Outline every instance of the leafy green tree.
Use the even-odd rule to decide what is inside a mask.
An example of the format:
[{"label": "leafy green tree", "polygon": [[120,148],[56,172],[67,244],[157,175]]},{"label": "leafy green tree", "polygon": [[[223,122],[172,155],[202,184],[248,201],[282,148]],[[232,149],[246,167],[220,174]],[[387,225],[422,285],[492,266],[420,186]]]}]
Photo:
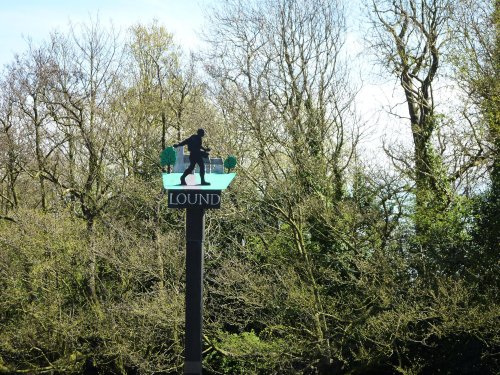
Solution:
[{"label": "leafy green tree", "polygon": [[168,87],[170,79],[179,66],[179,49],[173,40],[173,35],[155,21],[149,25],[137,25],[131,28],[132,40],[130,44],[130,51],[135,62],[132,66],[134,74],[136,97],[140,104],[137,108],[141,117],[141,121],[151,133],[159,125],[161,131],[152,133],[161,137],[161,151],[167,147],[168,121]]},{"label": "leafy green tree", "polygon": [[228,173],[230,173],[232,169],[234,169],[236,166],[237,162],[236,157],[232,156],[228,156],[224,161],[224,167],[228,169]]},{"label": "leafy green tree", "polygon": [[[276,325],[293,326],[293,317],[302,316],[300,329],[308,343],[307,360],[313,361],[312,368],[333,369],[337,356],[328,321],[329,298],[325,293],[323,273],[318,270],[328,253],[337,249],[325,240],[331,228],[323,226],[318,230],[324,214],[343,199],[345,191],[346,173],[358,139],[357,123],[353,111],[354,91],[348,80],[347,63],[341,59],[345,34],[345,20],[342,6],[337,2],[309,1],[250,2],[226,1],[211,13],[212,26],[206,34],[212,46],[208,67],[216,92],[217,104],[221,109],[224,123],[230,125],[226,142],[232,146],[230,153],[237,151],[243,165],[249,164],[243,171],[253,195],[248,196],[264,218],[255,217],[261,236],[256,239],[265,243],[273,234],[285,243],[273,248],[273,252],[290,258],[284,271],[298,274],[297,283],[290,287],[290,293],[304,292],[299,295],[307,302],[303,307],[295,305],[288,315],[277,318]],[[339,230],[327,238],[336,237],[338,243],[348,244]],[[284,261],[278,257],[270,259],[271,265]],[[265,324],[254,333],[259,336],[267,328]],[[246,230],[241,227],[241,237],[247,241]],[[323,241],[325,254],[317,251]],[[293,338],[292,329],[284,329]],[[294,367],[290,360],[286,366]]]},{"label": "leafy green tree", "polygon": [[478,141],[479,145],[478,155],[472,162],[479,166],[486,165],[489,177],[488,190],[478,200],[476,214],[478,227],[475,236],[475,240],[482,245],[483,250],[480,257],[484,258],[484,263],[479,262],[485,274],[494,274],[498,271],[491,267],[500,246],[500,141],[500,121],[499,117],[500,109],[500,46],[499,42],[500,18],[500,3],[496,1],[474,1],[460,1],[457,5],[457,17],[454,25],[457,33],[457,44],[452,55],[455,70],[454,78],[465,97],[464,117],[473,127],[473,134],[481,134]]},{"label": "leafy green tree", "polygon": [[167,167],[167,173],[171,173],[171,167],[175,164],[176,160],[176,153],[173,147],[170,146],[163,150],[160,155],[160,163],[163,169],[166,165]]},{"label": "leafy green tree", "polygon": [[[484,59],[495,44],[490,24],[469,23],[484,39],[458,38],[465,44],[460,85],[468,94],[475,115],[467,117],[473,126],[460,128],[465,138],[477,140],[473,153],[441,154],[443,148],[459,149],[464,144],[438,131],[447,119],[429,110],[436,122],[429,139],[440,165],[449,169],[429,168],[424,187],[433,182],[459,183],[444,208],[437,189],[415,198],[416,164],[402,170],[373,166],[356,144],[358,135],[347,62],[343,58],[344,10],[337,1],[224,1],[212,17],[210,59],[202,61],[211,79],[202,85],[194,58],[184,67],[171,36],[159,23],[135,27],[127,46],[94,23],[51,36],[51,42],[30,50],[1,77],[0,103],[0,373],[31,373],[178,374],[183,369],[185,258],[183,211],[167,209],[157,163],[168,166],[175,154],[160,144],[203,125],[221,155],[239,155],[239,176],[224,194],[224,209],[207,211],[204,294],[204,372],[216,374],[356,374],[499,373],[498,270],[495,224],[494,176],[495,140],[489,114],[494,113],[493,60]],[[448,3],[407,1],[385,2],[381,18],[400,15],[392,25],[410,45],[407,62],[395,50],[392,62],[407,63],[414,71],[421,56],[421,70],[411,77],[418,111],[426,75],[433,68],[431,45],[417,23],[433,26]],[[492,7],[483,8],[489,11],[472,15],[490,21]],[[414,17],[415,13],[440,11],[429,18]],[[386,24],[380,31],[394,43]],[[428,210],[414,210],[426,198]],[[468,179],[487,171],[477,183]],[[456,181],[454,169],[463,175]],[[488,188],[484,195],[476,187]]]}]

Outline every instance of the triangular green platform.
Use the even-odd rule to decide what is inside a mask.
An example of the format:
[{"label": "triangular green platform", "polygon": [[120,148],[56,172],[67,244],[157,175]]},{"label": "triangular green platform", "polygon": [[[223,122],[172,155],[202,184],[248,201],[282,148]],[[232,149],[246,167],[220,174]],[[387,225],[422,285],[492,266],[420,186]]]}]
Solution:
[{"label": "triangular green platform", "polygon": [[217,174],[205,174],[205,180],[211,184],[207,186],[200,184],[201,180],[199,174],[189,175],[186,179],[188,185],[180,185],[180,178],[183,173],[163,173],[163,185],[166,190],[225,190],[229,185],[236,175],[235,173]]}]

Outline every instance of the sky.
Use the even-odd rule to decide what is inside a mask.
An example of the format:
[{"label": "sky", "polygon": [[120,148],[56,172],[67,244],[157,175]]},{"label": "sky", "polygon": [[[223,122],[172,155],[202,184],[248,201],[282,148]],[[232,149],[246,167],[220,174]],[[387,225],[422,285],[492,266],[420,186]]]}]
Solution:
[{"label": "sky", "polygon": [[176,41],[187,49],[195,49],[201,43],[196,33],[203,24],[203,9],[211,0],[0,0],[0,67],[11,62],[15,53],[23,53],[27,48],[27,38],[31,38],[36,44],[48,39],[50,32],[56,30],[67,31],[70,23],[76,24],[87,22],[92,17],[98,16],[104,26],[112,22],[115,27],[123,30],[137,23],[148,23],[156,19],[172,33]]},{"label": "sky", "polygon": [[[129,27],[139,23],[146,24],[155,19],[174,35],[174,40],[186,50],[195,50],[203,45],[198,35],[204,23],[204,9],[218,0],[0,0],[0,69],[13,61],[15,53],[21,54],[27,50],[27,41],[29,37],[36,45],[48,39],[51,32],[57,30],[65,33],[69,28],[70,23],[75,24],[88,23],[90,19],[98,16],[103,26],[108,26],[111,22],[115,28],[124,32]],[[380,119],[380,107],[392,99],[394,84],[383,85],[372,82],[365,76],[362,89],[358,96],[358,108],[361,112],[364,121],[371,125],[373,131],[368,131],[365,135],[365,145],[369,148],[380,147],[380,140],[387,134],[394,134],[394,131],[388,131],[385,125],[381,126],[382,122],[389,123]],[[348,45],[355,49],[356,55],[362,48],[358,32],[348,34]],[[363,0],[351,0],[351,17],[358,13]],[[366,66],[362,70],[370,70]]]}]

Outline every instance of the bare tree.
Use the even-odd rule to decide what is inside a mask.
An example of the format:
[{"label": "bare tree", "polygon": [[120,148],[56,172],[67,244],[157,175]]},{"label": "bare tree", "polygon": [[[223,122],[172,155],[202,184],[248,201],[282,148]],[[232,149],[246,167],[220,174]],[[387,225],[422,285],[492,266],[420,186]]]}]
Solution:
[{"label": "bare tree", "polygon": [[[413,144],[413,165],[412,176],[416,184],[416,198],[417,212],[424,213],[429,209],[443,210],[449,200],[449,180],[443,167],[442,159],[433,146],[433,138],[439,125],[433,89],[439,73],[443,52],[448,44],[447,25],[451,17],[452,3],[448,0],[372,0],[371,5],[371,17],[373,34],[368,41],[379,60],[389,73],[397,78],[405,96]],[[417,222],[417,231],[423,228],[423,222]]]},{"label": "bare tree", "polygon": [[30,42],[28,50],[23,56],[17,56],[14,64],[10,65],[10,84],[15,95],[15,104],[19,112],[19,125],[24,128],[27,140],[30,144],[29,157],[36,162],[27,166],[27,172],[36,177],[38,181],[40,197],[40,203],[42,210],[47,210],[47,190],[43,173],[50,157],[54,150],[60,145],[50,128],[51,121],[50,112],[44,101],[44,97],[47,92],[52,71],[52,63],[50,53],[46,46],[35,48]]},{"label": "bare tree", "polygon": [[317,265],[309,245],[310,229],[322,219],[312,207],[328,207],[343,200],[346,175],[359,135],[353,102],[355,91],[352,87],[343,53],[346,29],[342,4],[336,1],[245,1],[229,0],[221,3],[211,14],[212,28],[205,34],[211,48],[205,64],[213,82],[212,89],[215,104],[220,111],[227,136],[226,141],[245,166],[244,175],[252,184],[263,201],[270,231],[284,223],[289,230],[290,241],[300,262],[304,280],[313,301],[309,317],[311,326],[301,326],[315,343],[322,363],[317,366],[330,366],[337,346],[332,342],[321,284],[318,280]]},{"label": "bare tree", "polygon": [[115,156],[111,141],[114,135],[114,131],[112,119],[113,115],[109,110],[120,76],[120,62],[122,51],[118,44],[116,34],[112,31],[103,30],[98,21],[93,21],[89,24],[72,29],[69,38],[57,34],[53,36],[52,49],[54,64],[51,80],[51,87],[44,99],[51,113],[53,119],[65,137],[65,147],[61,147],[56,155],[61,168],[45,168],[43,177],[58,185],[69,199],[78,201],[77,212],[86,221],[89,240],[89,291],[92,298],[97,301],[96,286],[96,261],[93,238],[94,225],[100,214],[116,194],[117,181],[113,181],[116,174],[112,166]]},{"label": "bare tree", "polygon": [[292,175],[307,189],[313,190],[321,185],[312,174],[314,170],[323,177],[322,182],[335,188],[338,197],[341,193],[342,173],[348,163],[358,137],[353,114],[353,100],[355,92],[350,86],[348,68],[342,54],[344,42],[345,23],[342,6],[337,2],[310,1],[274,2],[254,2],[226,1],[213,15],[212,23],[218,25],[206,36],[213,46],[211,58],[207,64],[209,72],[220,88],[216,94],[228,122],[237,125],[229,129],[239,137],[238,148],[251,152],[266,171],[265,175],[281,180]]},{"label": "bare tree", "polygon": [[18,125],[15,103],[15,95],[10,84],[10,78],[7,74],[6,78],[2,83],[0,91],[0,122],[1,126],[0,133],[0,174],[0,179],[2,206],[2,213],[6,213],[12,209],[18,208],[18,195],[16,185],[18,179],[21,173],[23,166],[20,143],[22,139],[22,135],[21,130]]}]

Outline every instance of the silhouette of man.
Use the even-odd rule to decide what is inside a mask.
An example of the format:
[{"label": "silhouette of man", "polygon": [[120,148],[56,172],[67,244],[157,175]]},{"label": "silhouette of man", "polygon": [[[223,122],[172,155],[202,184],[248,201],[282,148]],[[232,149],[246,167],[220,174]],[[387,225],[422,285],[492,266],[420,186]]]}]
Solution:
[{"label": "silhouette of man", "polygon": [[188,168],[184,172],[180,179],[181,181],[181,185],[187,185],[185,179],[194,169],[196,164],[198,164],[200,169],[201,185],[209,185],[211,184],[205,181],[205,168],[204,164],[203,157],[208,157],[208,153],[210,150],[210,148],[206,148],[202,146],[202,138],[205,134],[205,130],[201,128],[197,130],[197,134],[194,134],[188,138],[181,142],[172,146],[176,148],[182,146],[187,145],[190,152],[189,158],[190,164]]}]

